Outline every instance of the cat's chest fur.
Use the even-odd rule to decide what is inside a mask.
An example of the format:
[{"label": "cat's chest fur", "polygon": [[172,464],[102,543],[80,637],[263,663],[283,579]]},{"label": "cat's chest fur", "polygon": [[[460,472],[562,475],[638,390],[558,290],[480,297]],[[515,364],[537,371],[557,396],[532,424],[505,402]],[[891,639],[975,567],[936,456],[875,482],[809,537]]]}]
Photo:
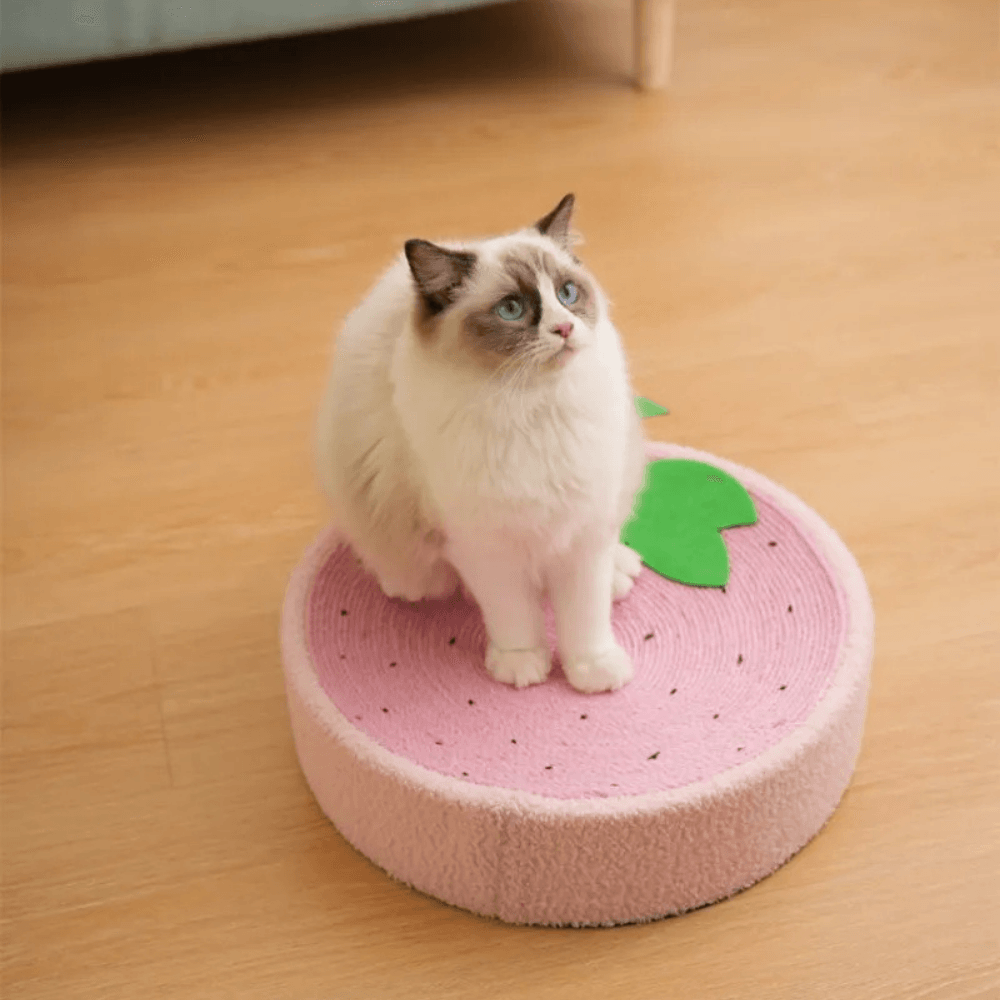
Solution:
[{"label": "cat's chest fur", "polygon": [[629,428],[627,380],[615,351],[594,350],[591,355],[572,359],[567,369],[528,392],[514,387],[484,389],[437,369],[425,359],[404,350],[394,366],[394,403],[419,468],[429,505],[442,520],[490,526],[507,534],[530,536],[572,533],[575,527],[609,517],[621,486]]}]

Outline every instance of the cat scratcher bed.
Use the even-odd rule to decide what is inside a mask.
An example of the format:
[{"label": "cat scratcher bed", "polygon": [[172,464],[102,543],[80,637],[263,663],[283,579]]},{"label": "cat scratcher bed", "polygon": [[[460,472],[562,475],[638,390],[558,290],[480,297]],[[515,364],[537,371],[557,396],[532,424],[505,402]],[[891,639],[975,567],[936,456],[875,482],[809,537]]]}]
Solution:
[{"label": "cat scratcher bed", "polygon": [[873,611],[861,571],[837,535],[801,501],[754,472],[685,448],[651,444],[650,457],[707,461],[740,480],[755,501],[758,523],[724,532],[731,572],[725,589],[683,586],[644,568],[630,595],[615,607],[614,632],[636,661],[635,680],[617,692],[585,695],[568,686],[557,665],[547,682],[520,691],[492,680],[484,669],[485,634],[479,610],[464,598],[410,605],[386,598],[333,533],[321,536],[291,578],[284,609],[282,642],[291,721],[301,766],[321,808],[351,844],[395,878],[448,903],[517,924],[612,925],[676,914],[730,896],[774,871],[813,838],[835,809],[850,779],[861,740],[873,646]]}]

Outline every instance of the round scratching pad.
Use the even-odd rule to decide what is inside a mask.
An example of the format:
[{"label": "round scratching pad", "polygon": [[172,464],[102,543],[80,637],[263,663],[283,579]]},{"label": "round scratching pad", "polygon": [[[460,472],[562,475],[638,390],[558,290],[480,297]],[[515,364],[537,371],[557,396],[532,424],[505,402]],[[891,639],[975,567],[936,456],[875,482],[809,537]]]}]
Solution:
[{"label": "round scratching pad", "polygon": [[318,539],[291,578],[283,614],[282,641],[291,722],[302,769],[321,807],[349,842],[392,876],[449,903],[515,923],[593,925],[628,923],[677,913],[727,897],[774,871],[814,836],[834,810],[852,774],[862,734],[873,642],[872,607],[860,569],[835,533],[802,502],[756,473],[683,447],[650,445],[650,458],[687,458],[711,463],[740,480],[755,501],[758,523],[724,531],[731,569],[725,588],[699,588],[676,583],[644,568],[631,593],[614,608],[614,632],[635,661],[635,679],[619,691],[588,696],[571,688],[556,665],[546,683],[520,690],[498,683],[484,671],[486,635],[478,608],[461,596],[413,605],[386,598],[334,533]]}]

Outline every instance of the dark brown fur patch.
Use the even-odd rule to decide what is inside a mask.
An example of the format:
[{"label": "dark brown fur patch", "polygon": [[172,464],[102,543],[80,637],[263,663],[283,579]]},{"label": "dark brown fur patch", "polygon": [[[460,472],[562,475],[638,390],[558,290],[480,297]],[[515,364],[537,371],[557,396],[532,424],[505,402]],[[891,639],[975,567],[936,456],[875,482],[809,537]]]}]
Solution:
[{"label": "dark brown fur patch", "polygon": [[466,327],[475,339],[477,348],[502,356],[509,356],[526,347],[538,337],[537,322],[532,320],[532,315],[537,316],[539,312],[539,305],[533,307],[529,305],[522,319],[515,321],[502,320],[491,308],[471,314],[466,319]]},{"label": "dark brown fur patch", "polygon": [[569,238],[569,229],[575,201],[574,195],[571,193],[564,196],[556,207],[536,223],[536,229],[541,233],[548,236],[563,246],[568,246]]},{"label": "dark brown fur patch", "polygon": [[417,319],[419,328],[426,329],[432,320],[456,301],[460,287],[473,272],[476,262],[476,255],[469,252],[448,250],[424,240],[413,239],[406,242],[405,252],[418,295],[420,309]]},{"label": "dark brown fur patch", "polygon": [[597,318],[597,309],[590,283],[578,270],[564,267],[552,254],[533,248],[528,248],[537,261],[536,271],[546,273],[557,292],[567,281],[572,281],[577,287],[579,296],[575,304],[563,307],[583,319],[588,326],[593,326]]},{"label": "dark brown fur patch", "polygon": [[[477,348],[496,355],[509,356],[526,347],[538,337],[538,325],[541,315],[541,299],[538,289],[534,258],[519,254],[510,254],[503,262],[504,288],[496,303],[489,308],[472,313],[466,319],[466,328],[474,337]],[[495,312],[495,306],[508,297],[514,297],[521,301],[525,311],[520,319],[516,321],[503,320]]]},{"label": "dark brown fur patch", "polygon": [[[596,306],[590,285],[586,278],[576,270],[564,267],[554,255],[540,248],[532,246],[526,246],[511,253],[505,261],[505,270],[509,272],[520,271],[519,280],[530,281],[537,291],[537,275],[544,273],[549,277],[556,291],[568,281],[572,281],[577,287],[579,295],[578,301],[571,306],[565,306],[570,312],[581,317],[591,327],[596,321]],[[530,276],[524,273],[525,268],[530,269]]]},{"label": "dark brown fur patch", "polygon": [[[510,252],[501,262],[503,279],[496,301],[488,308],[471,313],[464,322],[477,350],[500,356],[511,356],[526,348],[540,336],[538,327],[543,311],[539,283],[540,274],[548,275],[557,290],[570,279],[577,285],[579,296],[577,302],[566,308],[590,326],[596,322],[597,310],[590,284],[584,276],[561,264],[555,256],[540,247],[525,245]],[[494,310],[507,297],[517,298],[525,308],[521,320],[511,321],[501,319]]]}]

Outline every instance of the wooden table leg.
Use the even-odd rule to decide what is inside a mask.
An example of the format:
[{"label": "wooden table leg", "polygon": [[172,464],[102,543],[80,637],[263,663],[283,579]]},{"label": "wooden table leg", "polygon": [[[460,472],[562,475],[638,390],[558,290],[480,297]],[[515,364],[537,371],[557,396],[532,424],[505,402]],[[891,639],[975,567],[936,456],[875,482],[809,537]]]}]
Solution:
[{"label": "wooden table leg", "polygon": [[669,79],[671,67],[674,29],[675,0],[633,0],[634,57],[637,87],[644,90],[656,90],[665,88]]}]

